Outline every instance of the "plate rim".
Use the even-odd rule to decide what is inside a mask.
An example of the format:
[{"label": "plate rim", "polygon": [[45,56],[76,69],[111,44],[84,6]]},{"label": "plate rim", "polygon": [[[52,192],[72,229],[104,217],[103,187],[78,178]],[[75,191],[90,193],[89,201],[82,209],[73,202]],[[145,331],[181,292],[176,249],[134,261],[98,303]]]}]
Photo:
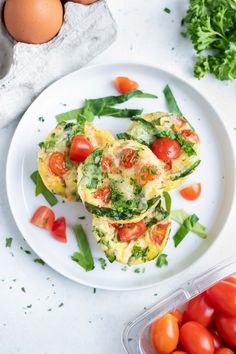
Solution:
[{"label": "plate rim", "polygon": [[[167,70],[160,66],[150,64],[146,62],[131,60],[126,60],[124,61],[109,61],[109,63],[88,65],[63,76],[49,85],[39,94],[22,115],[18,124],[17,125],[11,140],[7,155],[6,170],[5,174],[7,195],[8,201],[13,218],[21,235],[36,254],[43,259],[39,253],[31,246],[31,242],[25,237],[22,226],[17,223],[17,218],[15,218],[13,202],[10,197],[10,173],[11,157],[15,139],[17,135],[18,128],[22,125],[26,117],[25,117],[33,104],[39,100],[43,94],[54,86],[71,76],[72,76],[81,71],[85,72],[93,69],[110,66],[109,67],[120,65],[132,65],[149,69],[161,71],[165,74],[170,75],[196,92],[210,107],[215,114],[222,125],[228,138],[228,142],[230,149],[230,153],[232,158],[231,163],[232,163],[231,167],[232,179],[235,183],[236,177],[236,154],[233,147],[232,138],[227,125],[221,117],[221,115],[208,98],[203,95],[200,90],[187,80],[182,78],[171,71]],[[55,271],[66,278],[71,280],[81,285],[105,290],[116,291],[134,291],[146,289],[165,284],[190,271],[201,261],[203,257],[206,257],[210,250],[215,247],[216,244],[219,240],[226,226],[231,215],[235,199],[235,193],[236,187],[234,182],[231,191],[231,199],[228,203],[229,212],[224,221],[217,236],[208,247],[205,252],[196,259],[186,268],[180,271],[176,274],[174,274],[165,279],[154,282],[150,284],[133,286],[129,287],[125,286],[119,286],[117,287],[88,282],[83,280],[78,280],[75,276],[68,274],[58,267],[47,261],[46,264]]]}]

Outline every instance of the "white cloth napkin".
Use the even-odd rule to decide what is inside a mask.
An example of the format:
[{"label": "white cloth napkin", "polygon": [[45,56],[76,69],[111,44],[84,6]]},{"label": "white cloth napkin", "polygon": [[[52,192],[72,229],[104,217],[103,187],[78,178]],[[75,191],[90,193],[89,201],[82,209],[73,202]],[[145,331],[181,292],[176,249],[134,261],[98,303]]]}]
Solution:
[{"label": "white cloth napkin", "polygon": [[[5,28],[1,24],[0,33],[0,128],[6,125],[12,120],[20,117],[30,104],[42,90],[54,81],[68,73],[77,69],[84,65],[106,48],[113,42],[116,36],[116,25],[114,20],[105,1],[101,0],[88,6],[68,2],[65,6],[65,18],[63,26],[58,36],[46,44],[38,45],[32,45],[14,42],[6,32]],[[0,6],[4,1],[0,0]]]}]

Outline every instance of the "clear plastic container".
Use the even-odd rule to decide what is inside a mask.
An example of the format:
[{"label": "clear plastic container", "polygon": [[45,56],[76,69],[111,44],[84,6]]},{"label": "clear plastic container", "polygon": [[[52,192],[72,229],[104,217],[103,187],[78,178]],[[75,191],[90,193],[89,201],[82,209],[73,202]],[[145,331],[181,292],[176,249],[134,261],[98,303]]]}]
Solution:
[{"label": "clear plastic container", "polygon": [[236,256],[226,260],[222,263],[211,268],[207,271],[191,280],[183,284],[175,291],[161,300],[155,305],[141,313],[134,319],[127,324],[122,334],[122,339],[125,350],[129,354],[156,354],[151,344],[149,337],[149,333],[150,325],[153,321],[176,308],[180,309],[184,308],[185,303],[206,290],[222,279],[236,272]]}]

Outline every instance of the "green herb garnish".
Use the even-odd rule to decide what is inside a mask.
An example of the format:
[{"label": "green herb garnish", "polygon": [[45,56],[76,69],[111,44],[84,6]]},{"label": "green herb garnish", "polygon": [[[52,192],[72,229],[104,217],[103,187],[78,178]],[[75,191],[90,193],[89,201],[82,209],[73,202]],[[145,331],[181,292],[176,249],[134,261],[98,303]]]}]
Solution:
[{"label": "green herb garnish", "polygon": [[76,262],[87,271],[90,271],[94,269],[94,262],[90,248],[87,237],[84,231],[82,226],[79,224],[77,224],[73,226],[73,230],[75,233],[78,246],[79,246],[80,252],[75,252],[71,258],[72,258],[72,260]]},{"label": "green herb garnish", "polygon": [[160,254],[157,259],[156,264],[157,267],[161,267],[166,266],[168,265],[167,254],[163,254],[165,253],[161,254]]},{"label": "green herb garnish", "polygon": [[40,194],[42,194],[49,204],[52,206],[56,205],[58,202],[58,201],[54,194],[50,192],[44,184],[40,175],[38,172],[39,171],[36,171],[32,173],[30,177],[36,186],[35,194],[36,196]]},{"label": "green herb garnish", "polygon": [[99,258],[98,260],[100,263],[102,269],[105,270],[105,269],[107,265],[106,260],[103,258]]},{"label": "green herb garnish", "polygon": [[10,238],[6,238],[5,241],[5,247],[6,247],[10,248],[12,245],[13,238],[11,236]]},{"label": "green herb garnish", "polygon": [[170,214],[171,208],[171,204],[172,202],[170,194],[168,192],[164,191],[163,194],[165,201],[165,205],[167,213]]},{"label": "green herb garnish", "polygon": [[183,223],[180,227],[176,233],[173,238],[175,247],[177,247],[191,230],[196,223],[197,223],[199,219],[197,215],[195,214],[191,215],[185,219]]},{"label": "green herb garnish", "polygon": [[171,10],[168,8],[164,8],[164,11],[169,14],[171,13]]},{"label": "green herb garnish", "polygon": [[[185,219],[186,220],[189,216],[190,218],[190,214],[189,214],[182,209],[178,210],[176,210],[171,212],[171,216],[170,214],[171,219],[180,224],[183,224]],[[191,229],[191,233],[192,232],[196,234],[200,237],[202,238],[206,238],[207,236],[206,231],[205,233],[206,227],[197,222],[198,223],[195,223]]]},{"label": "green herb garnish", "polygon": [[37,264],[45,265],[45,262],[41,259],[40,258],[36,258],[35,260],[34,258],[34,263],[39,263]]}]

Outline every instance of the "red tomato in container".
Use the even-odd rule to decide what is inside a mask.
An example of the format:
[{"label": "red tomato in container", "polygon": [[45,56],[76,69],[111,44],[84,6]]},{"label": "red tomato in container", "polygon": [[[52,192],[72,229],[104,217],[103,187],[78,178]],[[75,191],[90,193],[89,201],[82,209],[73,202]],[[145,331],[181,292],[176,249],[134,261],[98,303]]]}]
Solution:
[{"label": "red tomato in container", "polygon": [[178,324],[176,319],[173,315],[169,314],[167,314],[162,317],[154,322],[151,327],[151,341],[154,347],[158,354],[167,354],[173,352],[176,348],[178,343],[179,337],[179,329]]},{"label": "red tomato in container", "polygon": [[118,92],[122,94],[129,93],[127,92],[133,91],[138,89],[139,87],[138,83],[132,80],[127,77],[117,77],[114,81],[114,85]]},{"label": "red tomato in container", "polygon": [[177,321],[179,326],[181,326],[183,322],[183,314],[180,310],[176,309],[175,308],[172,312],[171,310],[171,314],[175,317]]},{"label": "red tomato in container", "polygon": [[180,350],[172,352],[172,354],[188,354],[186,352],[182,351],[178,351]]},{"label": "red tomato in container", "polygon": [[215,315],[216,311],[210,303],[205,293],[202,293],[194,298],[188,302],[184,313],[184,320],[187,321],[195,321],[201,324],[205,327],[209,327],[212,322],[213,322]]},{"label": "red tomato in container", "polygon": [[229,344],[236,346],[236,317],[228,316],[221,313],[220,312],[217,316],[216,321],[216,326],[219,333],[225,341]]},{"label": "red tomato in container", "polygon": [[51,231],[55,220],[55,215],[53,211],[49,208],[46,206],[41,206],[36,210],[31,219],[31,223],[40,228],[42,228]]},{"label": "red tomato in container", "polygon": [[184,348],[187,352],[189,354],[214,354],[214,345],[212,337],[210,333],[205,327],[198,323],[193,321],[191,321],[186,323],[181,327],[180,332],[180,341]]},{"label": "red tomato in container", "polygon": [[192,201],[197,200],[201,193],[201,183],[197,183],[192,185],[191,185],[180,190],[180,193],[183,198],[187,200]]},{"label": "red tomato in container", "polygon": [[224,281],[229,282],[235,284],[236,284],[236,274],[232,274],[232,275],[224,279]]},{"label": "red tomato in container", "polygon": [[59,217],[53,224],[53,226],[51,232],[52,236],[59,241],[62,242],[66,243],[67,242],[66,229],[66,221],[64,217]]},{"label": "red tomato in container", "polygon": [[236,316],[236,285],[226,281],[221,281],[206,291],[207,295],[210,300],[210,301],[215,308],[224,313],[231,316]]},{"label": "red tomato in container", "polygon": [[217,349],[215,352],[215,354],[234,354],[234,353],[231,349],[227,348],[219,348],[221,349]]},{"label": "red tomato in container", "polygon": [[94,149],[92,145],[88,139],[87,139],[82,135],[78,135],[74,137],[71,144],[70,151],[69,156],[70,154],[70,159],[73,161],[83,162],[88,157],[90,153],[94,151]]},{"label": "red tomato in container", "polygon": [[209,331],[211,334],[213,338],[214,346],[217,349],[223,346],[223,342],[220,336],[217,331],[213,328],[210,328]]},{"label": "red tomato in container", "polygon": [[124,241],[129,242],[136,238],[138,238],[142,236],[146,230],[146,226],[143,220],[140,221],[136,223],[129,223],[125,224],[118,229],[118,238],[120,241]]},{"label": "red tomato in container", "polygon": [[179,143],[175,140],[171,138],[165,137],[161,138],[157,138],[151,146],[151,148],[152,152],[161,160],[168,161],[174,159],[175,159],[180,156],[181,152],[181,147]]},{"label": "red tomato in container", "polygon": [[69,170],[66,168],[65,161],[65,154],[63,153],[57,152],[59,153],[53,153],[50,155],[48,163],[49,169],[53,175],[58,176],[62,176]]}]

